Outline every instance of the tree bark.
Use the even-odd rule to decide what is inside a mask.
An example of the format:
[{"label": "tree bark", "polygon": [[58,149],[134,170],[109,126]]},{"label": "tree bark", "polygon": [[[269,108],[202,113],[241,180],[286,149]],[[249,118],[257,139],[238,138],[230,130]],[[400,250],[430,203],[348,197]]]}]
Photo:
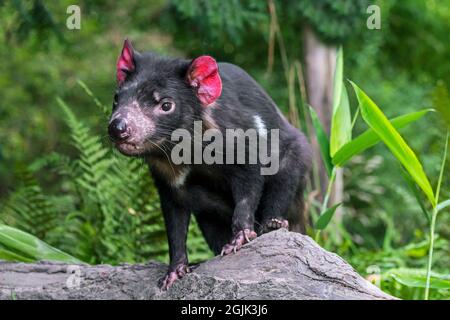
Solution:
[{"label": "tree bark", "polygon": [[340,257],[323,249],[307,236],[282,230],[278,230],[261,236],[245,246],[235,254],[222,257],[216,257],[195,267],[193,271],[177,282],[167,291],[161,291],[157,285],[159,279],[165,274],[167,266],[155,261],[145,265],[135,265],[123,264],[118,266],[102,265],[91,266],[87,265],[70,265],[52,262],[41,262],[35,264],[0,262],[0,299],[394,299],[360,276]]},{"label": "tree bark", "polygon": [[[336,64],[337,50],[335,46],[327,45],[320,40],[312,28],[306,24],[303,31],[303,40],[306,70],[306,87],[308,99],[308,103],[315,109],[328,134],[330,133],[332,113],[333,85],[335,66]],[[321,156],[317,140],[315,137],[312,141],[315,166],[317,164],[320,186],[315,186],[324,196],[328,183],[328,178]],[[331,198],[332,203],[338,203],[342,202],[343,196],[343,178],[342,169],[338,169]],[[340,212],[336,212],[336,219],[341,216]]]},{"label": "tree bark", "polygon": [[306,84],[309,104],[315,109],[320,119],[329,134],[332,111],[333,80],[337,53],[336,47],[327,45],[321,42],[311,27],[306,24],[303,33],[303,40],[306,68]]}]

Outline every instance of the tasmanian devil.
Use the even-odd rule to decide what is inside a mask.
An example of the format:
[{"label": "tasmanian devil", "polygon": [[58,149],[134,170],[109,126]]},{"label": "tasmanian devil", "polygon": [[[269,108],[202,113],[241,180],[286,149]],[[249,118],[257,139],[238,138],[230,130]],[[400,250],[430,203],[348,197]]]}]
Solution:
[{"label": "tasmanian devil", "polygon": [[[149,167],[159,194],[169,243],[170,265],[167,275],[161,281],[162,288],[166,288],[189,271],[186,247],[187,232],[191,213],[195,215],[198,224],[208,245],[215,254],[229,254],[236,251],[259,234],[283,227],[300,232],[304,232],[303,207],[303,192],[311,161],[311,151],[306,137],[288,122],[268,95],[256,81],[239,67],[228,63],[217,63],[211,56],[201,56],[191,60],[161,57],[153,53],[140,53],[134,50],[130,42],[125,40],[117,65],[117,86],[108,132],[117,149],[125,155],[142,157]],[[205,161],[174,161],[173,152],[177,145],[172,136],[177,129],[196,135],[195,123],[201,123],[200,131],[214,130],[224,136],[223,149],[215,148],[212,157],[228,156],[213,163]],[[248,158],[262,148],[252,146],[250,134],[244,137],[244,150],[238,147],[239,138],[252,128],[257,136],[270,141],[267,153],[271,157],[269,162],[235,161],[242,150]],[[218,136],[208,142],[188,140],[193,147],[205,151]],[[239,133],[231,138],[225,132],[230,129],[236,129]],[[185,159],[191,159],[195,152],[186,151]],[[268,134],[272,131],[277,134],[276,139]],[[236,147],[229,152],[228,146]]]}]

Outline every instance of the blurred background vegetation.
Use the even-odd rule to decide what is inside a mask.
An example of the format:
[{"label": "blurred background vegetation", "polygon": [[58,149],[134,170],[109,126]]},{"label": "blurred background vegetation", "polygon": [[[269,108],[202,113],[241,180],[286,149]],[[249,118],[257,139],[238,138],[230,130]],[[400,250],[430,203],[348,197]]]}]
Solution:
[{"label": "blurred background vegetation", "polygon": [[[356,81],[377,103],[389,118],[428,107],[440,110],[403,129],[402,134],[420,158],[428,175],[437,179],[445,138],[445,117],[450,107],[450,0],[396,0],[248,1],[190,0],[127,1],[126,5],[111,1],[78,1],[81,11],[81,30],[66,29],[67,9],[74,1],[13,0],[0,3],[0,62],[0,221],[30,233],[52,245],[88,263],[144,262],[151,258],[167,261],[167,247],[156,194],[143,164],[123,157],[112,151],[106,135],[107,114],[115,88],[115,63],[125,37],[129,37],[139,51],[151,50],[167,55],[191,58],[204,53],[240,65],[266,89],[281,109],[294,121],[314,93],[310,88],[311,78],[305,50],[311,30],[315,41],[332,53],[335,46],[342,45],[345,52],[345,77]],[[427,221],[400,173],[400,166],[384,145],[380,144],[353,159],[343,172],[342,196],[345,205],[331,228],[323,233],[323,247],[339,254],[363,275],[369,277],[389,292],[403,298],[422,298],[423,289],[417,283],[397,281],[395,274],[407,269],[411,274],[425,268],[428,242]],[[450,215],[446,212],[438,217],[436,247],[433,270],[450,281]],[[193,223],[190,233],[191,261],[212,257]],[[381,7],[381,30],[369,30],[366,26],[367,8],[371,3]],[[311,212],[320,201],[320,185],[312,184],[307,196]],[[450,295],[447,289],[437,286],[431,290],[431,298],[448,299]],[[450,199],[450,180],[448,170],[442,185],[442,199]],[[300,66],[299,86],[292,86],[292,65]],[[297,125],[310,134],[306,121],[300,114]],[[367,128],[363,121],[357,121],[354,129],[360,133]],[[328,115],[319,113],[326,124]],[[351,95],[352,105],[356,106],[355,97]]]}]

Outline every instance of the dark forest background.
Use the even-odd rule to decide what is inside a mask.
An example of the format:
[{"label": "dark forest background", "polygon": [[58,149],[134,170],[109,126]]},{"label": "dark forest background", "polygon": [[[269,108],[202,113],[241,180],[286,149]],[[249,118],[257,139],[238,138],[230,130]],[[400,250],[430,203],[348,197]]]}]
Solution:
[{"label": "dark forest background", "polygon": [[[422,162],[434,185],[437,179],[445,141],[445,118],[450,107],[450,0],[314,1],[310,0],[186,1],[78,1],[81,11],[81,30],[70,30],[66,28],[67,8],[73,1],[14,0],[0,3],[0,222],[31,234],[83,261],[90,263],[144,262],[151,258],[167,261],[167,247],[156,192],[142,162],[129,160],[112,151],[106,134],[107,117],[115,89],[115,66],[124,38],[130,38],[138,51],[152,50],[164,55],[193,58],[204,53],[241,66],[263,86],[286,115],[312,138],[303,109],[309,101],[329,129],[331,102],[328,93],[338,46],[344,48],[344,76],[356,82],[373,98],[388,118],[425,108],[434,108],[441,111],[427,115],[401,131]],[[384,145],[379,144],[352,159],[343,170],[333,196],[343,202],[343,206],[321,238],[321,245],[345,258],[356,269],[391,293],[403,298],[423,298],[421,279],[427,260],[428,222],[400,172],[400,166]],[[450,215],[444,211],[438,218],[433,269],[438,279],[431,291],[431,298],[447,299],[450,267]],[[193,222],[190,232],[189,247],[192,261],[212,257]],[[307,196],[308,208],[312,211],[320,202],[326,180],[319,165]],[[381,7],[381,29],[369,30],[365,22],[370,15],[366,10],[371,3]],[[450,199],[450,178],[447,170],[442,187],[442,199]],[[355,132],[361,132],[367,128],[363,121],[356,121]],[[312,84],[322,84],[325,88],[314,89]],[[352,105],[356,106],[356,98],[351,94]]]}]

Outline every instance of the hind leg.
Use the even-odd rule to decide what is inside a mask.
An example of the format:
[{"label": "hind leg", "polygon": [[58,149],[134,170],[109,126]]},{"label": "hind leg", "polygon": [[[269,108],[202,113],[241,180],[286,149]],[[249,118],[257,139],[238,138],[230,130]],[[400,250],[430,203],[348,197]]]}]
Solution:
[{"label": "hind leg", "polygon": [[299,182],[291,173],[279,173],[279,176],[271,178],[267,183],[263,195],[258,212],[258,216],[260,224],[258,231],[258,233],[264,233],[283,228],[289,229],[289,224],[288,220],[289,216],[289,209],[294,201]]},{"label": "hind leg", "polygon": [[308,171],[307,167],[302,160],[302,155],[296,143],[294,147],[285,155],[280,163],[280,169],[278,173],[267,180],[258,211],[258,219],[260,223],[259,229],[259,233],[263,233],[272,231],[281,228],[291,229],[295,231],[303,230],[303,193],[305,186],[306,176]]}]

